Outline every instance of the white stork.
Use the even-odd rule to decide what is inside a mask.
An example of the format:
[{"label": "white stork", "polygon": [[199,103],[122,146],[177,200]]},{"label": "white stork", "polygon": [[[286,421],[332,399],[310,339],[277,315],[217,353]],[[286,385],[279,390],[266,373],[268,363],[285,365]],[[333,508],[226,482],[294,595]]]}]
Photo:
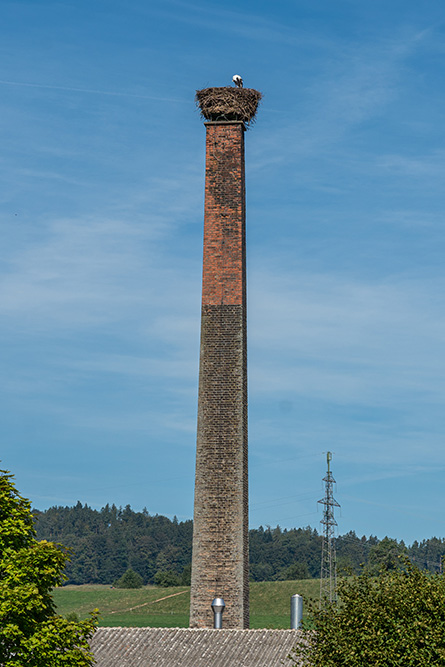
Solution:
[{"label": "white stork", "polygon": [[243,86],[243,81],[240,75],[236,74],[232,77],[233,84],[234,83],[236,87],[242,88]]}]

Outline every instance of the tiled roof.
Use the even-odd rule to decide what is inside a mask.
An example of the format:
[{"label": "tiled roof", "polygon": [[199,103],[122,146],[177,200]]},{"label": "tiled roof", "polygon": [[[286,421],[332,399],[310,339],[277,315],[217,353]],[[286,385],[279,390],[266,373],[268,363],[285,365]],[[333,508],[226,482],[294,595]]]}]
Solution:
[{"label": "tiled roof", "polygon": [[302,635],[298,630],[261,630],[164,628],[99,628],[93,638],[91,644],[97,667],[261,667],[284,667],[287,663],[291,667],[293,663],[286,657]]}]

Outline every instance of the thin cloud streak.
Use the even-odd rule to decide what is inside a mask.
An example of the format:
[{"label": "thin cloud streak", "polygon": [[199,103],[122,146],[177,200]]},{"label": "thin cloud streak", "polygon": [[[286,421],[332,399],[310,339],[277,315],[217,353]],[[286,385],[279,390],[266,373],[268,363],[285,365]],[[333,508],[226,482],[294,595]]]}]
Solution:
[{"label": "thin cloud streak", "polygon": [[206,4],[205,6],[181,0],[169,0],[169,4],[183,10],[182,12],[165,13],[164,16],[176,21],[190,25],[203,27],[210,32],[238,35],[247,40],[284,44],[319,49],[325,52],[330,48],[334,47],[333,41],[327,36],[322,38],[313,33],[309,35],[298,26],[294,28],[270,18],[265,19],[258,13],[237,11],[215,7]]},{"label": "thin cloud streak", "polygon": [[419,48],[425,36],[414,35],[406,36],[371,43],[355,44],[349,48],[345,47],[339,56],[327,62],[311,83],[294,114],[298,117],[298,122],[282,122],[278,128],[270,127],[260,147],[255,147],[253,164],[249,168],[255,172],[282,163],[298,164],[298,159],[303,161],[302,173],[308,169],[304,158],[317,159],[333,155],[337,164],[345,158],[338,151],[345,152],[344,139],[351,131],[373,119],[381,117],[385,109],[396,103],[403,90],[406,61]]},{"label": "thin cloud streak", "polygon": [[119,91],[108,91],[96,89],[92,89],[69,86],[63,86],[57,85],[15,81],[4,80],[0,80],[0,84],[10,86],[23,87],[52,90],[66,92],[73,92],[109,96],[143,99],[153,101],[180,103],[189,102],[189,100],[182,99],[148,95],[134,93]]},{"label": "thin cloud streak", "polygon": [[[445,287],[440,281],[401,279],[388,283],[369,283],[347,280],[334,274],[320,275],[294,272],[288,275],[275,271],[251,278],[250,339],[256,358],[262,359],[263,377],[261,381],[261,367],[254,372],[256,391],[261,387],[269,392],[272,387],[283,390],[310,391],[318,386],[322,395],[336,387],[337,400],[372,400],[382,401],[382,390],[413,392],[413,400],[419,400],[415,390],[427,392],[428,400],[432,399],[435,393],[437,402],[443,398],[445,390],[442,365],[438,362],[445,337],[445,319],[443,315],[443,295]],[[287,370],[281,367],[276,374],[270,369],[277,359],[276,353],[265,357],[259,352],[269,347],[274,350],[278,339],[280,356],[286,355],[290,363]],[[256,299],[256,293],[261,295],[261,300]]]}]

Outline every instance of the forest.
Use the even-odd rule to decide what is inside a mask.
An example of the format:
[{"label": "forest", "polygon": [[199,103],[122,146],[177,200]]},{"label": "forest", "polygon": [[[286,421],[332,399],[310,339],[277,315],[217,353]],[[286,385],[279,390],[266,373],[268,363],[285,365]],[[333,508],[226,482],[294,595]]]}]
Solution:
[{"label": "forest", "polygon": [[[189,520],[182,522],[159,515],[151,516],[145,508],[142,512],[133,511],[129,505],[123,508],[108,504],[99,511],[79,502],[74,507],[53,507],[43,511],[33,510],[38,538],[62,544],[69,550],[71,559],[66,569],[67,583],[76,584],[97,583],[111,585],[129,569],[139,574],[145,583],[155,583],[163,585],[188,585],[190,578],[193,522]],[[308,527],[285,529],[260,526],[249,531],[250,545],[250,578],[254,581],[288,580],[320,577],[320,568],[322,537],[315,529]],[[435,572],[441,571],[441,562],[445,552],[445,539],[435,537],[408,545],[388,537],[380,540],[373,536],[358,536],[352,531],[336,538],[337,567],[339,574],[360,571],[363,566],[377,570],[383,565],[391,567],[398,554],[406,554],[418,567]]]}]

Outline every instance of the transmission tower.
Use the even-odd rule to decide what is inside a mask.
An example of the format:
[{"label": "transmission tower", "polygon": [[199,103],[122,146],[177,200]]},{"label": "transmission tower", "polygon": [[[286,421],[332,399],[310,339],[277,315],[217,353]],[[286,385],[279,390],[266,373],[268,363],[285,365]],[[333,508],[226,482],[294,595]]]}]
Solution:
[{"label": "transmission tower", "polygon": [[336,591],[336,563],[335,540],[335,530],[338,525],[334,517],[334,508],[340,506],[333,496],[333,487],[335,480],[330,469],[330,463],[332,459],[332,453],[327,451],[327,471],[326,476],[322,479],[325,483],[325,494],[324,498],[318,501],[324,506],[323,515],[321,522],[323,526],[323,532],[321,566],[320,583],[320,608],[330,603],[336,602],[337,598]]}]

